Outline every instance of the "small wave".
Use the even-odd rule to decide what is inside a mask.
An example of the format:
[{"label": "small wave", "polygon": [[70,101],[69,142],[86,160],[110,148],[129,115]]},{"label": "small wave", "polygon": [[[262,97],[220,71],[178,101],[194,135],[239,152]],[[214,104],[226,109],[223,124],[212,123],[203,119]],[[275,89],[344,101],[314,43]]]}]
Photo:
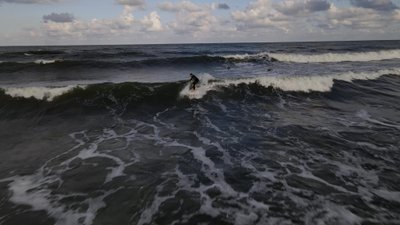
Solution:
[{"label": "small wave", "polygon": [[35,64],[49,64],[61,61],[62,60],[57,60],[55,59],[51,60],[41,59],[37,59],[36,61],[35,59]]},{"label": "small wave", "polygon": [[57,96],[59,96],[75,88],[79,87],[83,87],[84,86],[76,85],[68,85],[70,86],[60,87],[15,87],[3,88],[5,94],[9,95],[13,97],[35,98],[39,100],[45,99],[46,100],[51,101]]},{"label": "small wave", "polygon": [[222,57],[228,60],[239,61],[257,61],[261,60],[266,61],[278,61],[268,53],[266,52],[260,52],[262,53],[248,54],[249,53],[243,54],[239,54],[223,55],[218,57]]},{"label": "small wave", "polygon": [[369,52],[347,53],[335,53],[315,54],[311,55],[299,54],[291,54],[273,53],[269,53],[269,56],[278,60],[279,61],[289,62],[304,63],[315,63],[338,62],[362,62],[375,61],[395,59],[400,59],[400,50],[382,50],[384,51]]},{"label": "small wave", "polygon": [[11,57],[20,56],[25,55],[23,56],[41,55],[59,55],[65,53],[64,51],[54,50],[34,50],[30,51],[26,51],[18,52],[19,51],[13,52],[4,52],[0,53],[0,56],[6,56]]}]

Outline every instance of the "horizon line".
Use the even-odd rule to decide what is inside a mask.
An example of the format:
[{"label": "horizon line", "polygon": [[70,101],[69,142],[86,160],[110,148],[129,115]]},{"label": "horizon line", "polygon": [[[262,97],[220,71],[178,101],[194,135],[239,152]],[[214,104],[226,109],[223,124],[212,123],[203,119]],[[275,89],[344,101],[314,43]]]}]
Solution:
[{"label": "horizon line", "polygon": [[385,41],[400,41],[400,39],[372,39],[370,40],[322,40],[318,41],[314,40],[300,41],[264,41],[266,42],[261,41],[227,42],[193,42],[171,43],[140,43],[120,44],[116,43],[112,44],[55,44],[47,45],[43,44],[27,45],[23,44],[19,45],[0,45],[0,47],[63,47],[86,46],[124,46],[147,45],[199,45],[203,44],[205,45],[210,44],[208,45],[215,44],[278,44],[283,43],[281,44],[290,43],[318,43],[341,42],[362,42]]}]

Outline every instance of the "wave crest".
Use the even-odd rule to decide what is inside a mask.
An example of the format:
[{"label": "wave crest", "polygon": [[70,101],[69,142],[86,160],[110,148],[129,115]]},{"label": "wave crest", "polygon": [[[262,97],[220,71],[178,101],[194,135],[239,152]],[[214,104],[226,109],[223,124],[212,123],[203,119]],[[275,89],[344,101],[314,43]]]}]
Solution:
[{"label": "wave crest", "polygon": [[360,62],[377,61],[395,59],[400,59],[400,50],[382,50],[384,51],[368,52],[346,53],[335,53],[315,54],[311,55],[299,54],[288,54],[274,53],[270,53],[269,56],[278,60],[279,61],[289,62],[304,63],[315,63],[338,62]]},{"label": "wave crest", "polygon": [[[351,82],[354,80],[369,80],[376,79],[384,75],[400,75],[400,68],[394,68],[396,69],[385,70],[381,70],[373,72],[363,73],[358,73],[350,72],[338,74],[320,76],[322,75],[298,76],[267,76],[251,78],[234,79],[230,80],[210,81],[206,83],[203,82],[194,92],[189,91],[189,84],[181,91],[180,96],[186,96],[192,99],[200,99],[210,91],[217,90],[222,87],[236,86],[240,84],[249,84],[256,83],[265,87],[270,87],[282,90],[282,91],[305,92],[328,92],[332,89],[335,80]],[[208,77],[207,80],[211,80]]]},{"label": "wave crest", "polygon": [[31,98],[32,97],[39,100],[46,100],[51,101],[56,97],[66,93],[77,87],[85,87],[82,85],[68,85],[70,86],[60,87],[13,87],[3,88],[5,94],[15,97]]}]

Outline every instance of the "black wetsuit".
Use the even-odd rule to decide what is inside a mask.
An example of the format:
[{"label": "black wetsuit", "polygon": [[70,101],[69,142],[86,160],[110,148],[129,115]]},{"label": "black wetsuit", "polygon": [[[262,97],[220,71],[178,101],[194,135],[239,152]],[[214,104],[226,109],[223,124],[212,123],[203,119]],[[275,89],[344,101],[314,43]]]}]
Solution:
[{"label": "black wetsuit", "polygon": [[196,84],[199,83],[199,80],[195,75],[191,74],[191,77],[190,82],[191,82],[190,86],[190,90],[195,90]]}]

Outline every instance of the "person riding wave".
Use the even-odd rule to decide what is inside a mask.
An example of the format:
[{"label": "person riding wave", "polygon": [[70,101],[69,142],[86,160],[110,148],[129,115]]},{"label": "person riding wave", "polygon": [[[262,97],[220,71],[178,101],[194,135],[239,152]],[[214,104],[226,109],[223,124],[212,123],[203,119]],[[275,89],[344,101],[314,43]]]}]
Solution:
[{"label": "person riding wave", "polygon": [[195,74],[190,73],[190,77],[191,77],[189,81],[190,81],[190,90],[194,91],[196,87],[196,84],[198,84],[200,80],[194,75]]}]

